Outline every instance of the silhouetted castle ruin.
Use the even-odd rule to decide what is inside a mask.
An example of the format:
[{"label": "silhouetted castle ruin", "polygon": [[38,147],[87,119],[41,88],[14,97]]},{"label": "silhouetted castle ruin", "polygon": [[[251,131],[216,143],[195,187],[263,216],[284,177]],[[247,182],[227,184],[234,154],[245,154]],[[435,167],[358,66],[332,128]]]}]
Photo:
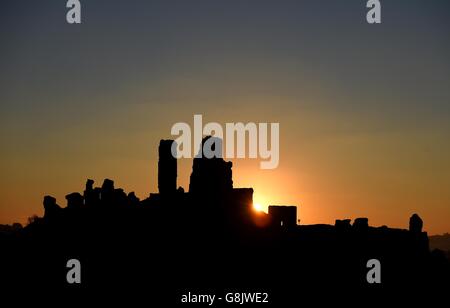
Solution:
[{"label": "silhouetted castle ruin", "polygon": [[[205,156],[194,158],[192,170],[190,177],[189,191],[185,192],[182,187],[177,188],[177,160],[172,154],[173,140],[161,140],[159,145],[158,176],[158,183],[159,193],[151,193],[148,199],[140,201],[132,191],[128,195],[121,189],[115,189],[113,180],[105,179],[101,187],[94,187],[94,181],[90,179],[87,180],[83,194],[76,192],[66,195],[67,209],[81,210],[100,209],[107,211],[117,208],[139,207],[160,209],[167,213],[171,211],[177,216],[181,213],[194,221],[198,218],[207,219],[214,217],[220,219],[233,219],[232,224],[246,224],[269,228],[296,228],[301,231],[302,227],[308,228],[327,229],[326,225],[306,226],[297,225],[297,206],[281,206],[269,205],[267,214],[263,212],[254,212],[253,207],[253,188],[234,188],[232,177],[232,162],[227,162],[221,157],[206,158]],[[357,218],[351,226],[351,219],[337,220],[333,229],[340,232],[352,230],[361,233],[378,230],[369,227],[367,218]],[[56,203],[56,199],[50,196],[44,196],[44,220],[55,220],[63,213],[63,209]],[[421,247],[427,248],[426,234],[422,230],[423,223],[418,215],[414,214],[411,218],[408,234],[416,236],[422,240]],[[221,146],[221,139],[213,141],[216,146]],[[383,227],[378,229],[384,232],[389,229]],[[202,142],[202,146],[206,140],[213,137],[205,137]],[[402,230],[395,231],[389,228],[393,232],[407,232]]]}]

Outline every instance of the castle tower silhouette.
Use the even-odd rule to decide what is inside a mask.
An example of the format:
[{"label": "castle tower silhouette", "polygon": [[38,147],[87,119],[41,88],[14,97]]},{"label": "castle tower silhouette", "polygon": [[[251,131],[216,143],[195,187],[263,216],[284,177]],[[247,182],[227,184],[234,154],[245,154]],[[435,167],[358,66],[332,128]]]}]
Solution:
[{"label": "castle tower silhouette", "polygon": [[177,184],[177,160],[172,153],[172,145],[176,150],[176,144],[174,140],[161,140],[159,146],[158,176],[158,188],[160,194],[172,194],[176,192]]}]

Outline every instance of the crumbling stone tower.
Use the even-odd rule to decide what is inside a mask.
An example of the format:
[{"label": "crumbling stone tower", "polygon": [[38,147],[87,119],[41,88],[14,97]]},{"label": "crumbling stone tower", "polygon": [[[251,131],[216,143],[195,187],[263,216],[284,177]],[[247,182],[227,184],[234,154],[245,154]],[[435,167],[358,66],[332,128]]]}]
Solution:
[{"label": "crumbling stone tower", "polygon": [[158,188],[160,194],[172,194],[176,192],[177,180],[177,160],[172,154],[172,145],[176,142],[173,140],[161,140],[159,146],[158,176]]}]

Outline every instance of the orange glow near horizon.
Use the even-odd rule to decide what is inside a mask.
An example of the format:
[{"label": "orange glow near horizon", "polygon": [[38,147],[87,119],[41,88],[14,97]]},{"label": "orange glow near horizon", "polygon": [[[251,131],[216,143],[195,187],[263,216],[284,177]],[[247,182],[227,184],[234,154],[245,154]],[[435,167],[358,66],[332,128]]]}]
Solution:
[{"label": "orange glow near horizon", "polygon": [[[297,113],[292,109],[285,118],[276,119],[282,124],[280,132],[280,165],[274,170],[263,170],[259,168],[260,159],[232,159],[233,184],[235,188],[254,188],[253,202],[261,205],[263,213],[267,211],[269,205],[295,205],[301,224],[334,223],[336,219],[367,217],[371,226],[385,225],[396,228],[408,228],[409,217],[414,213],[418,213],[424,221],[424,229],[431,234],[440,234],[449,231],[450,201],[447,156],[450,147],[444,144],[445,134],[422,132],[375,132],[359,133],[347,132],[347,123],[363,126],[356,118],[342,118],[323,112],[317,114]],[[115,181],[115,186],[129,192],[134,191],[141,200],[147,198],[150,192],[158,192],[157,179],[157,151],[159,140],[171,138],[168,131],[173,122],[191,118],[191,114],[184,116],[163,118],[155,131],[146,127],[126,134],[109,127],[97,135],[91,134],[97,126],[97,122],[82,127],[66,128],[35,144],[31,153],[24,140],[21,146],[10,147],[2,155],[2,171],[5,176],[0,179],[0,224],[25,223],[32,214],[43,215],[42,199],[46,195],[55,196],[60,207],[66,205],[65,195],[74,191],[82,192],[87,178],[95,179],[95,186],[101,186],[103,179],[109,178]],[[192,159],[179,159],[177,183],[187,191],[192,170]],[[212,114],[204,117],[204,121],[216,120],[222,124],[234,120],[248,123],[250,117],[238,117],[232,108],[227,116]],[[129,118],[136,118],[150,113],[140,106],[134,113],[129,110]],[[255,122],[272,121],[252,112],[251,120]],[[438,150],[430,151],[434,145],[440,145]],[[303,126],[296,130],[288,129],[297,125]],[[343,127],[341,132],[335,133],[336,127]],[[115,134],[124,138],[114,138]]]},{"label": "orange glow near horizon", "polygon": [[[345,174],[336,167],[330,166],[317,167],[313,164],[308,165],[290,164],[290,168],[285,168],[289,161],[286,156],[280,167],[275,170],[260,170],[255,160],[242,159],[233,161],[233,177],[234,187],[250,187],[254,188],[253,207],[255,213],[267,213],[268,205],[294,205],[298,207],[298,216],[301,224],[312,224],[321,223],[334,224],[334,220],[348,218],[353,220],[358,217],[369,217],[369,225],[376,226],[386,225],[390,227],[407,228],[409,217],[416,212],[424,219],[424,229],[431,234],[446,232],[448,223],[444,219],[432,221],[432,214],[440,208],[445,211],[439,198],[433,198],[431,194],[416,194],[408,198],[409,181],[398,182],[396,186],[389,186],[382,181],[384,175],[373,172],[359,174],[358,169],[351,174]],[[108,164],[103,165],[82,164],[83,169],[76,173],[62,174],[56,169],[50,170],[53,178],[37,181],[44,175],[45,167],[39,167],[43,172],[28,173],[36,175],[36,179],[30,179],[30,183],[25,183],[30,189],[29,193],[22,194],[15,178],[4,179],[2,186],[5,191],[0,202],[11,206],[1,208],[1,223],[12,223],[18,221],[26,224],[26,219],[34,214],[43,215],[42,198],[47,194],[55,196],[59,205],[66,206],[65,195],[75,191],[82,192],[87,178],[95,179],[95,186],[101,186],[103,179],[108,178],[115,180],[115,186],[129,192],[134,191],[141,200],[147,197],[149,193],[157,191],[157,164],[156,153],[152,159],[145,158],[125,167],[117,164],[116,170],[111,171]],[[192,160],[184,159],[179,161],[178,184],[187,190],[192,166]],[[435,211],[427,211],[419,204],[429,204]],[[357,175],[365,181],[355,181]],[[54,178],[61,178],[66,180],[55,182]]]}]

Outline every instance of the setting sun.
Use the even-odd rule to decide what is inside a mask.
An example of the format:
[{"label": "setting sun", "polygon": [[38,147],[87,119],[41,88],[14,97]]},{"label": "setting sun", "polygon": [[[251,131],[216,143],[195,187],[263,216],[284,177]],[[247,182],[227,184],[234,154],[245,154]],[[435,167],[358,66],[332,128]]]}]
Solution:
[{"label": "setting sun", "polygon": [[263,206],[259,203],[254,203],[253,206],[254,210],[257,211],[263,211]]},{"label": "setting sun", "polygon": [[270,204],[270,203],[266,197],[265,195],[258,194],[254,194],[253,199],[253,210],[256,212],[262,212],[266,213],[268,212],[268,208],[267,205]]}]

